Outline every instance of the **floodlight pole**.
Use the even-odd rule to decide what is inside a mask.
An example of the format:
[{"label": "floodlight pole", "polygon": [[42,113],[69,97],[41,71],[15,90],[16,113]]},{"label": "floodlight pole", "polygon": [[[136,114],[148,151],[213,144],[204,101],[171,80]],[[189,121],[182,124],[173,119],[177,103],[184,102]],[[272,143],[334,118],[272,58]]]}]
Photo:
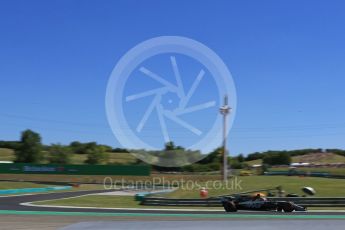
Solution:
[{"label": "floodlight pole", "polygon": [[226,94],[224,98],[224,102],[223,106],[220,107],[220,112],[223,116],[223,163],[222,170],[221,172],[223,181],[227,181],[228,175],[228,157],[226,144],[227,140],[227,116],[230,112],[231,108],[228,105],[228,98]]}]

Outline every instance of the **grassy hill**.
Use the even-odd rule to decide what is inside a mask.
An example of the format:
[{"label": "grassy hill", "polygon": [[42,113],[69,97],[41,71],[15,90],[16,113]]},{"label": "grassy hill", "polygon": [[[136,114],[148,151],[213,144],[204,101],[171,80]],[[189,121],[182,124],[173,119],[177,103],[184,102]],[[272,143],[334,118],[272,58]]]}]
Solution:
[{"label": "grassy hill", "polygon": [[[128,153],[117,153],[109,152],[109,163],[114,164],[131,164],[136,162],[136,158],[130,154]],[[0,148],[0,161],[14,161],[15,159],[14,150],[5,148]],[[84,162],[87,158],[87,154],[72,154],[72,164],[84,164]],[[49,153],[45,153],[48,158],[47,154]]]},{"label": "grassy hill", "polygon": [[[313,153],[297,156],[292,157],[292,162],[296,163],[300,162],[315,163],[345,163],[345,157],[337,154],[327,152],[325,153]],[[109,163],[114,164],[131,164],[136,162],[136,158],[128,153],[120,153],[108,152],[109,156]],[[14,150],[6,148],[0,148],[0,161],[14,161],[15,159]],[[72,154],[72,164],[83,164],[87,157],[87,154]],[[259,164],[263,163],[261,159],[256,160],[248,161],[247,162],[250,165]],[[49,153],[45,153],[46,155]]]},{"label": "grassy hill", "polygon": [[13,161],[15,158],[14,151],[12,149],[0,148],[0,161]]},{"label": "grassy hill", "polygon": [[296,156],[292,158],[293,162],[299,163],[298,162],[317,163],[326,163],[324,164],[331,163],[345,163],[345,157],[337,154],[331,153],[312,153],[310,154],[303,155],[299,156]]},{"label": "grassy hill", "polygon": [[[303,162],[308,163],[317,163],[321,164],[336,163],[345,163],[345,157],[337,154],[326,152],[328,153],[313,153],[297,156],[292,157],[292,162],[295,163]],[[249,165],[259,164],[263,163],[261,159],[256,159],[258,160],[247,161],[246,163],[250,164]]]},{"label": "grassy hill", "polygon": [[[114,164],[131,164],[136,162],[136,158],[129,153],[118,153],[108,152],[109,156],[109,163]],[[73,154],[72,159],[72,164],[84,164],[84,162],[87,158],[87,155],[85,154]]]}]

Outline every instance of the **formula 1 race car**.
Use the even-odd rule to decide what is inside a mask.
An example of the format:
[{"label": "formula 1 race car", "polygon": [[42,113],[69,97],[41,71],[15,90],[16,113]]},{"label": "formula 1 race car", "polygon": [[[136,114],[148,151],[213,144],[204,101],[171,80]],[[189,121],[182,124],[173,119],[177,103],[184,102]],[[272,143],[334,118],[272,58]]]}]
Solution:
[{"label": "formula 1 race car", "polygon": [[221,200],[223,206],[226,212],[235,212],[238,210],[243,210],[266,211],[290,212],[294,211],[306,211],[306,208],[295,204],[295,203],[288,201],[274,201],[267,198],[264,198],[258,195],[253,197],[248,195],[237,195],[239,196],[222,197]]},{"label": "formula 1 race car", "polygon": [[[251,191],[238,194],[226,195],[220,196],[221,202],[226,212],[235,212],[238,210],[269,211],[287,212],[298,211],[307,211],[306,207],[301,206],[294,203],[290,201],[281,201],[274,199],[270,198],[266,198],[264,194],[258,192],[265,191],[272,195],[270,192],[272,189],[263,189],[261,190]],[[302,190],[305,194],[310,195],[315,195],[315,190],[310,187],[303,187]],[[287,197],[292,197],[299,196],[296,194],[288,194]],[[277,186],[279,187],[273,189],[280,191],[282,191],[281,186]],[[248,194],[256,191],[255,195],[250,195]]]}]

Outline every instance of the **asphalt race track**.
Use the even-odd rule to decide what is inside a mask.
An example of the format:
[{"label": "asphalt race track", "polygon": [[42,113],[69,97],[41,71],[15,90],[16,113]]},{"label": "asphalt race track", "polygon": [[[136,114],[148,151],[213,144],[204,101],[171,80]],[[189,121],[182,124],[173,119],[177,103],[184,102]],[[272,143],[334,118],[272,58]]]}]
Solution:
[{"label": "asphalt race track", "polygon": [[124,209],[70,208],[48,207],[25,206],[20,203],[66,198],[103,192],[106,190],[95,190],[91,191],[65,192],[16,196],[0,197],[0,229],[55,229],[60,228],[68,230],[87,229],[138,229],[140,225],[142,230],[149,229],[197,229],[201,226],[205,229],[228,229],[230,225],[234,229],[279,229],[283,230],[292,228],[297,229],[310,230],[326,229],[341,229],[345,223],[345,213],[336,211],[284,213],[252,211],[241,211],[234,213],[227,213],[223,211],[208,211],[164,210]]},{"label": "asphalt race track", "polygon": [[332,223],[325,221],[316,220],[302,221],[285,221],[277,220],[268,222],[264,220],[258,221],[197,221],[199,222],[191,221],[168,221],[146,222],[142,221],[138,222],[137,221],[127,222],[84,222],[75,224],[62,228],[62,230],[99,229],[105,230],[118,229],[134,230],[141,229],[157,230],[166,229],[193,230],[207,229],[208,230],[236,229],[257,230],[278,230],[305,229],[320,230],[341,229],[345,226],[343,221],[332,221]]}]

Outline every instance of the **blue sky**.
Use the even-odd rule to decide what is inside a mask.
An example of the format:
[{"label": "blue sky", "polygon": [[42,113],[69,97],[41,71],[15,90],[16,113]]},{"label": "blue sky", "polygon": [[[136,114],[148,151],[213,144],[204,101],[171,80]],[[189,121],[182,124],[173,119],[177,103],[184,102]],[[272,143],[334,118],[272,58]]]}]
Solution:
[{"label": "blue sky", "polygon": [[29,128],[41,133],[44,143],[68,143],[73,140],[90,141],[119,146],[108,125],[105,110],[105,92],[109,76],[116,63],[127,51],[140,42],[157,36],[172,35],[188,37],[199,41],[211,48],[222,58],[232,73],[237,92],[237,113],[229,138],[230,154],[247,153],[272,149],[325,148],[345,148],[345,96],[344,92],[345,78],[345,2],[341,0],[325,1],[286,1],[269,0],[217,1],[178,0],[170,1],[85,1],[80,0],[38,1],[0,0],[0,139],[7,140],[18,139],[21,131]]}]

